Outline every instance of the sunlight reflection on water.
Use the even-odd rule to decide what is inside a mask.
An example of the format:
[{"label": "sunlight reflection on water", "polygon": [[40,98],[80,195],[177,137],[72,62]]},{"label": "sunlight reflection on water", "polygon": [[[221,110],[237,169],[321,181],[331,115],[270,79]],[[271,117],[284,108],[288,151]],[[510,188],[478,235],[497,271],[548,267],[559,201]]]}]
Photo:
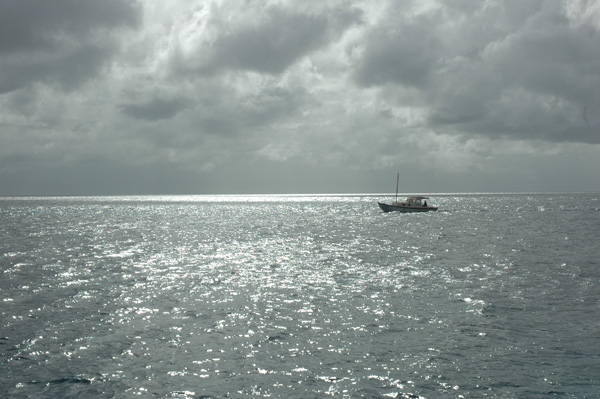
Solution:
[{"label": "sunlight reflection on water", "polygon": [[[235,196],[203,197],[81,198],[16,201],[3,211],[2,291],[3,346],[2,386],[12,397],[81,395],[247,397],[251,396],[334,397],[472,396],[514,397],[526,387],[528,397],[539,397],[581,378],[597,384],[597,375],[581,370],[577,377],[562,373],[565,353],[577,353],[569,367],[592,362],[588,349],[598,347],[593,326],[586,328],[597,296],[597,262],[591,255],[595,248],[586,238],[598,224],[598,214],[572,212],[567,216],[554,196],[450,196],[438,198],[441,212],[415,215],[382,214],[370,196],[258,196],[244,203]],[[573,326],[585,327],[577,330],[578,343],[572,342]],[[515,375],[514,364],[521,364],[526,371]],[[513,202],[523,203],[515,213],[510,210]]]}]

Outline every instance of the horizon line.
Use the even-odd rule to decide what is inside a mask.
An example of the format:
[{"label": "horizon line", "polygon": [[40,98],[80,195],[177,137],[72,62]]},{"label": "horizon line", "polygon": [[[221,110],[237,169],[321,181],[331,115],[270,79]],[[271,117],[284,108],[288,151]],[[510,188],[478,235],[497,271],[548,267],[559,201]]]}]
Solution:
[{"label": "horizon line", "polygon": [[[220,197],[236,197],[247,196],[251,197],[272,196],[287,196],[292,197],[321,196],[325,197],[346,196],[357,196],[355,197],[366,196],[372,197],[379,196],[395,196],[395,193],[383,192],[373,192],[375,193],[364,192],[350,193],[346,193],[226,193],[178,194],[171,193],[167,194],[6,194],[8,195],[0,194],[0,198],[61,198],[68,197],[72,198],[79,197],[83,198],[90,197],[207,197],[211,196]],[[445,196],[456,195],[505,195],[518,194],[522,195],[547,194],[600,194],[600,191],[500,191],[496,192],[486,191],[476,191],[472,192],[419,192],[418,195]],[[397,196],[411,196],[418,194],[414,192],[399,192]]]}]

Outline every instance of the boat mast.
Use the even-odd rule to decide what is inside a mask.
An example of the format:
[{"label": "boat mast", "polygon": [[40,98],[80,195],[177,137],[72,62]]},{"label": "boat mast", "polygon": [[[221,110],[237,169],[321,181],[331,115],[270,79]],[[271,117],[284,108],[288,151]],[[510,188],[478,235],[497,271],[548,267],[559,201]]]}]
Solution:
[{"label": "boat mast", "polygon": [[398,193],[399,177],[399,173],[397,173],[397,179],[396,192],[395,201],[397,202],[398,197]]}]

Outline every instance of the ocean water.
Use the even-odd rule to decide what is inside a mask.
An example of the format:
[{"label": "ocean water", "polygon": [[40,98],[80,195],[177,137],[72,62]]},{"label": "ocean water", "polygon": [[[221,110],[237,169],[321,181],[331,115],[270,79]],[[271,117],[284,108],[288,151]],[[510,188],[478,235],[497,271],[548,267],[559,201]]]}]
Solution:
[{"label": "ocean water", "polygon": [[440,206],[439,212],[416,214],[381,213],[375,195],[285,196],[52,197],[0,198],[0,396],[8,398],[250,398],[597,398],[600,394],[600,194],[450,194],[433,197],[429,203]]}]

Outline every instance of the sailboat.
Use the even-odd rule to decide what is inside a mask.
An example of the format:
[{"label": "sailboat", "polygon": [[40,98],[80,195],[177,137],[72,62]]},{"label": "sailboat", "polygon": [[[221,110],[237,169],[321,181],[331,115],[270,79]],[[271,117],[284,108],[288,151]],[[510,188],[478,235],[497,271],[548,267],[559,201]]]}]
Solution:
[{"label": "sailboat", "polygon": [[398,194],[399,176],[398,172],[397,177],[396,194],[395,201],[390,204],[379,202],[377,203],[383,212],[390,212],[394,211],[401,212],[420,212],[437,211],[438,207],[428,205],[427,201],[430,197],[420,196],[414,196],[408,197],[402,202],[398,201]]}]

